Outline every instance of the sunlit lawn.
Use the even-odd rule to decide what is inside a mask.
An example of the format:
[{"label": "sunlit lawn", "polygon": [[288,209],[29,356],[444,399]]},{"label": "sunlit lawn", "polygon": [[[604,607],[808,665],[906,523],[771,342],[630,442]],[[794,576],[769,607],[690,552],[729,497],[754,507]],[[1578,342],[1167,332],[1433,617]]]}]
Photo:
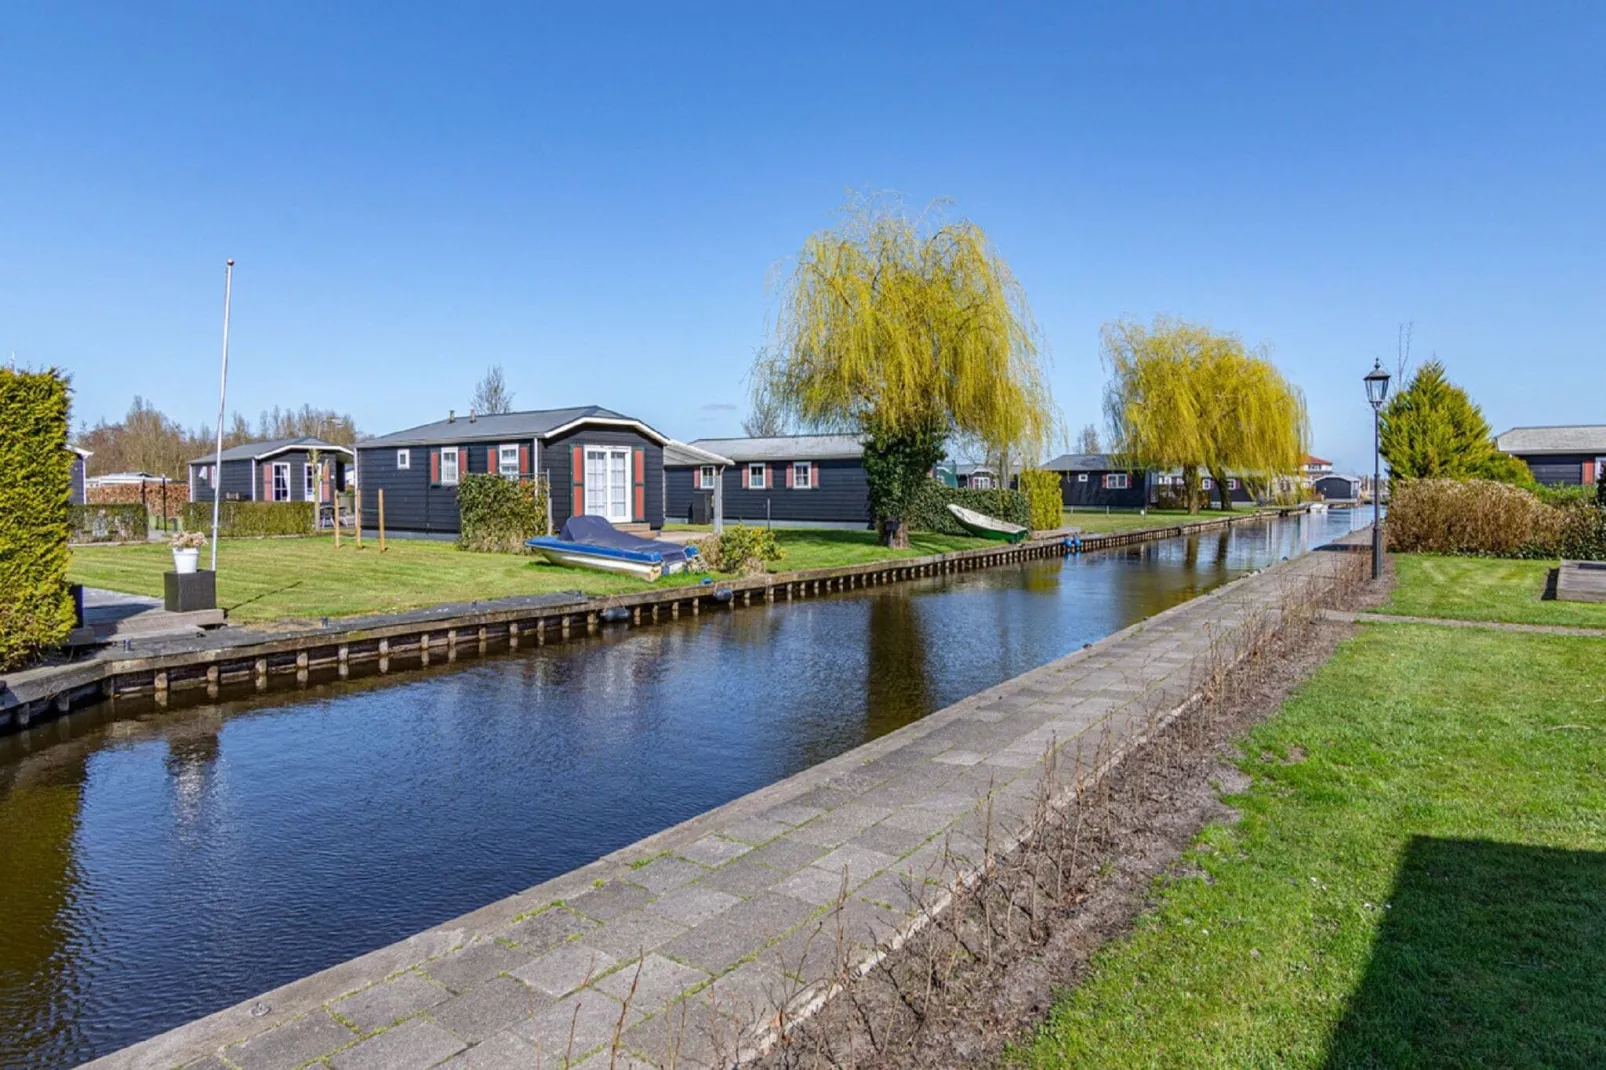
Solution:
[{"label": "sunlit lawn", "polygon": [[[449,602],[581,590],[589,594],[612,594],[700,581],[700,577],[668,576],[654,584],[609,573],[562,568],[528,556],[466,553],[445,542],[391,538],[383,555],[370,538],[359,552],[348,537],[337,551],[329,537],[221,540],[218,549],[218,599],[234,623],[313,619],[398,611]],[[832,567],[896,557],[914,556],[983,545],[980,540],[916,534],[908,551],[890,551],[877,545],[871,532],[795,530],[776,532],[786,555],[773,570]],[[163,595],[163,573],[171,568],[171,552],[164,543],[147,545],[74,548],[69,574],[70,582],[157,597]],[[210,549],[203,550],[203,564],[209,560]]]},{"label": "sunlit lawn", "polygon": [[1231,803],[1244,815],[1237,825],[1206,830],[1183,875],[1158,890],[1158,907],[1131,936],[1098,956],[1088,979],[1062,999],[1038,1037],[1016,1054],[1032,1067],[1485,1067],[1606,1065],[1606,781],[1601,764],[1606,725],[1606,640],[1472,631],[1424,625],[1376,626],[1354,639],[1240,749],[1254,786]]},{"label": "sunlit lawn", "polygon": [[1557,562],[1496,559],[1422,554],[1396,554],[1392,558],[1398,580],[1390,601],[1379,611],[1414,616],[1606,628],[1606,605],[1542,599],[1549,571]]}]

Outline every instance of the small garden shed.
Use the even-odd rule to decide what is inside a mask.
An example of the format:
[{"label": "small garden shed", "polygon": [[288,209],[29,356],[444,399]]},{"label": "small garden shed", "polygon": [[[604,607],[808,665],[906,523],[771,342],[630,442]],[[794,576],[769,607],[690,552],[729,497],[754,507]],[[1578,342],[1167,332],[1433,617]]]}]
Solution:
[{"label": "small garden shed", "polygon": [[[351,488],[353,450],[310,436],[293,438],[245,443],[222,451],[194,459],[189,463],[189,501],[211,501],[217,488],[225,501],[328,502],[335,491]],[[316,451],[325,473],[322,486],[315,486],[316,473],[311,454]]]}]

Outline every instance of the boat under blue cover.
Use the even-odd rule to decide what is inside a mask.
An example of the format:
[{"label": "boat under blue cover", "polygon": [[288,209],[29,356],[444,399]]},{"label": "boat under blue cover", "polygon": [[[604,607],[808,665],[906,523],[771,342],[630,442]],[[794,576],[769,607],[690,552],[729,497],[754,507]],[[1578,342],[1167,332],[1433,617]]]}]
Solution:
[{"label": "boat under blue cover", "polygon": [[571,567],[584,567],[635,575],[651,580],[692,567],[699,557],[696,547],[660,540],[646,539],[619,530],[602,517],[576,516],[566,522],[559,537],[537,537],[529,539],[526,544],[555,563]]}]

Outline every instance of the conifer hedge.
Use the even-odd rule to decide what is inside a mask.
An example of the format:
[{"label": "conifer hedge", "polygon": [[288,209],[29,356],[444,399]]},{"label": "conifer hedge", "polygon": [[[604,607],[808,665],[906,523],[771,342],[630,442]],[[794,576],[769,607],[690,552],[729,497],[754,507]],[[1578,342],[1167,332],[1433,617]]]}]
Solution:
[{"label": "conifer hedge", "polygon": [[525,540],[545,533],[545,502],[542,489],[530,481],[509,479],[494,473],[465,475],[459,481],[457,498],[460,514],[460,533],[457,543],[459,549],[481,552],[526,553]]},{"label": "conifer hedge", "polygon": [[909,501],[906,513],[906,521],[912,530],[954,535],[970,535],[945,507],[950,503],[1011,523],[1030,527],[1030,513],[1026,496],[1017,490],[1000,488],[992,490],[953,488],[928,478],[917,487]]},{"label": "conifer hedge", "polygon": [[[222,501],[219,510],[219,537],[262,537],[310,535],[314,533],[315,502]],[[189,502],[185,506],[183,523],[185,530],[210,533],[213,505],[208,502]]]},{"label": "conifer hedge", "polygon": [[69,507],[73,455],[67,450],[69,403],[67,379],[54,370],[29,373],[0,368],[0,672],[28,663],[43,649],[63,643],[74,623],[74,608],[66,580],[68,563]]}]

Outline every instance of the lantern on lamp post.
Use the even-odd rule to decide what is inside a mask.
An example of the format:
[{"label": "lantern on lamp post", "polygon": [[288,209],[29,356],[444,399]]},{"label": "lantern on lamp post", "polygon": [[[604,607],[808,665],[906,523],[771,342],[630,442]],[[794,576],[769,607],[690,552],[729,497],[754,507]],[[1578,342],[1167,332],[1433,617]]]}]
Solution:
[{"label": "lantern on lamp post", "polygon": [[1381,484],[1380,440],[1380,413],[1387,396],[1391,376],[1382,367],[1380,361],[1374,360],[1374,369],[1363,378],[1368,400],[1374,411],[1374,478],[1372,489],[1374,516],[1372,539],[1372,576],[1374,580],[1381,577],[1383,544],[1380,510]]}]

